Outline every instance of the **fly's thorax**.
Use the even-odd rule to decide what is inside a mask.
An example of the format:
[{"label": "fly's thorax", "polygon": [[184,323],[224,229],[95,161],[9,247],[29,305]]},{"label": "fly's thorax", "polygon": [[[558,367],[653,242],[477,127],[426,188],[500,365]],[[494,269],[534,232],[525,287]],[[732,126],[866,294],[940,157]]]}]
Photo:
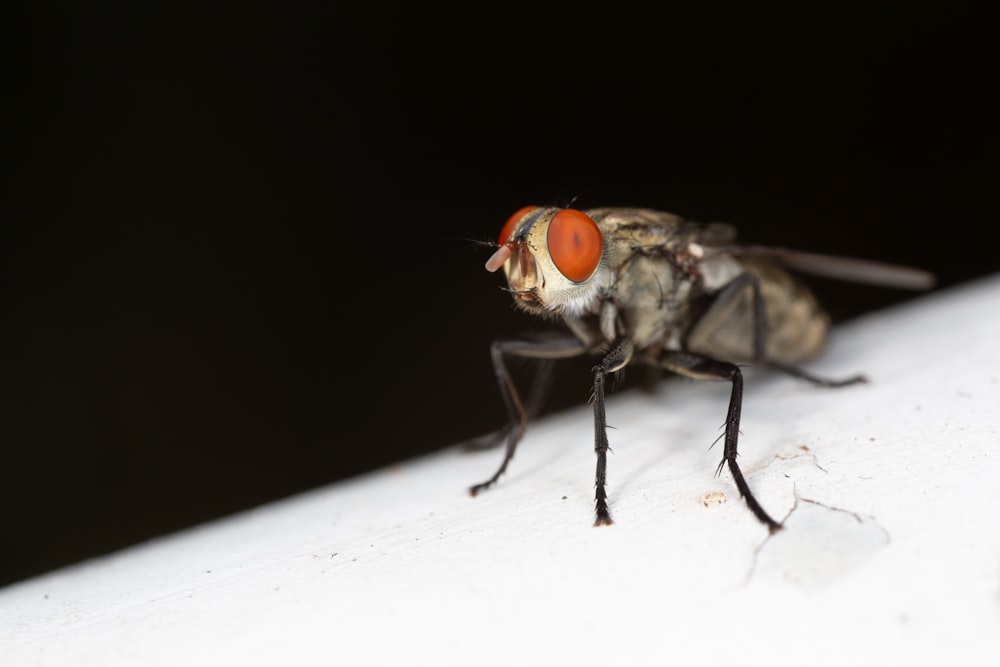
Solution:
[{"label": "fly's thorax", "polygon": [[691,317],[692,300],[715,285],[728,282],[743,269],[728,257],[718,256],[696,242],[697,229],[676,216],[639,209],[608,209],[588,212],[600,220],[607,242],[608,265],[614,267],[615,275],[613,285],[606,291],[617,310],[618,327],[613,336],[606,326],[602,328],[608,342],[620,336],[628,337],[640,352],[644,350],[681,349],[684,334]]},{"label": "fly's thorax", "polygon": [[622,328],[618,335],[627,335],[635,344],[638,351],[649,348],[666,349],[680,349],[683,331],[686,325],[692,297],[701,290],[697,277],[680,270],[670,257],[658,255],[633,255],[619,270],[614,290]]},{"label": "fly's thorax", "polygon": [[610,273],[606,262],[604,239],[596,223],[582,212],[571,209],[527,207],[515,213],[501,232],[500,247],[487,264],[487,269],[494,270],[501,261],[511,291],[517,305],[536,314],[580,316],[594,311],[602,289],[609,283]]}]

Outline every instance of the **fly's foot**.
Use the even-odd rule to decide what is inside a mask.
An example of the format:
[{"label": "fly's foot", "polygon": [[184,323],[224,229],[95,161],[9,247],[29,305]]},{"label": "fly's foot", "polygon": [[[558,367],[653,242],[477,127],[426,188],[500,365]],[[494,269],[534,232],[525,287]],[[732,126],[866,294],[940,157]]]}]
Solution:
[{"label": "fly's foot", "polygon": [[474,485],[469,488],[469,492],[470,496],[475,497],[478,493],[487,489],[493,484],[495,480],[491,480],[486,482],[485,482]]},{"label": "fly's foot", "polygon": [[598,487],[596,495],[596,518],[594,524],[595,527],[605,525],[613,525],[608,506],[606,492],[603,487]]}]

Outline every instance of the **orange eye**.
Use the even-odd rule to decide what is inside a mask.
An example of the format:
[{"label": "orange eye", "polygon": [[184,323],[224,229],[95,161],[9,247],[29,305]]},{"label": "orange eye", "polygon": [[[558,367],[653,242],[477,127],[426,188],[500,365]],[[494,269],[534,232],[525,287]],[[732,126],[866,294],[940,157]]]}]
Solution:
[{"label": "orange eye", "polygon": [[507,221],[502,228],[499,238],[499,245],[503,245],[507,243],[516,225],[524,216],[527,213],[538,208],[538,206],[530,205],[532,206],[525,206],[514,213]]},{"label": "orange eye", "polygon": [[583,282],[593,274],[601,260],[603,240],[597,224],[589,217],[580,211],[573,209],[563,209],[554,216],[549,227],[547,239],[549,253],[558,270],[568,279],[574,282]]}]

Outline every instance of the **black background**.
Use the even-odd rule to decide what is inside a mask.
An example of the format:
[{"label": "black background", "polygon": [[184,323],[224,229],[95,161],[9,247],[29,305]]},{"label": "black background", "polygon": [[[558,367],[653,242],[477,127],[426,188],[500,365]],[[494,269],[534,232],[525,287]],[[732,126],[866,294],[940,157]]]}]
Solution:
[{"label": "black background", "polygon": [[[914,264],[935,271],[943,288],[996,271],[998,112],[988,21],[972,6],[954,2],[886,7],[872,3],[735,3],[650,6],[604,3],[600,10],[507,4],[449,9],[381,2],[367,10],[276,8],[260,2],[152,10],[137,2],[86,10],[12,12],[4,154],[11,173],[0,235],[0,503],[0,584],[459,442],[499,426],[503,413],[487,355],[490,340],[528,325],[483,265],[499,227],[524,204],[638,205],[737,224],[744,240]],[[889,290],[812,281],[839,320],[913,297]],[[589,375],[568,370],[549,409],[583,403],[589,392]],[[456,479],[456,503],[471,481]],[[484,475],[497,462],[484,456]]]}]

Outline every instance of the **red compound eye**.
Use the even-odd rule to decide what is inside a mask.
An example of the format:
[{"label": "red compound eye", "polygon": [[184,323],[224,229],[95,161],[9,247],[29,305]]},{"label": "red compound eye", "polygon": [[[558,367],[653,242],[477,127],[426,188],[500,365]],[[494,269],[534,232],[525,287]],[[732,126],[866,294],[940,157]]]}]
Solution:
[{"label": "red compound eye", "polygon": [[499,238],[499,245],[503,245],[507,243],[516,225],[524,216],[527,213],[538,208],[538,206],[530,205],[532,206],[525,206],[514,213],[507,221],[502,228]]},{"label": "red compound eye", "polygon": [[556,267],[566,278],[574,282],[583,282],[593,274],[601,260],[603,240],[597,224],[589,217],[580,211],[573,209],[563,209],[556,214],[550,223],[547,239],[549,253]]}]

